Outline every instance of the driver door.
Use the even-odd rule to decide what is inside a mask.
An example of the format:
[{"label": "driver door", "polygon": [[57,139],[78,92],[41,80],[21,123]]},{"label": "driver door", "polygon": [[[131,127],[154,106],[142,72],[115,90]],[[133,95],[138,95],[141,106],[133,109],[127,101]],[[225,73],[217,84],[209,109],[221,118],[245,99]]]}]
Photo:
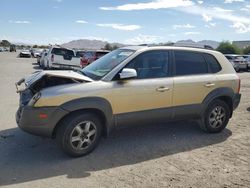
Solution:
[{"label": "driver door", "polygon": [[172,117],[172,103],[173,81],[172,77],[170,77],[170,55],[169,51],[163,50],[155,50],[153,51],[145,52],[139,55],[135,58],[123,68],[131,68],[137,70],[137,77],[127,80],[118,80],[113,82],[112,100],[112,104],[113,112],[116,116],[116,120],[118,124],[122,124],[132,122],[153,120],[168,119]]}]

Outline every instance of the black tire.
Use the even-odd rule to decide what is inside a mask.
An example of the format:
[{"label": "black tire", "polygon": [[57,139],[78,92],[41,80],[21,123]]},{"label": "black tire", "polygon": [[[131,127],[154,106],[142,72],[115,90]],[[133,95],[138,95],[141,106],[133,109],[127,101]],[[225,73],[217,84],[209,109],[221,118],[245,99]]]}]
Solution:
[{"label": "black tire", "polygon": [[[73,157],[78,157],[86,155],[93,151],[95,149],[99,142],[102,134],[102,131],[103,127],[99,118],[95,114],[87,113],[74,113],[69,116],[63,120],[60,124],[58,129],[56,133],[56,138],[57,142],[65,153]],[[89,131],[89,133],[95,129],[95,135],[90,136],[89,137],[87,133],[81,133],[85,135],[78,134],[77,128],[75,127],[78,127],[82,125],[86,126],[88,124],[84,122],[91,122],[91,124],[89,127],[93,126],[91,131]],[[73,142],[73,138],[77,137],[79,136],[81,140]],[[81,148],[77,149],[77,146],[82,144],[82,146],[86,145],[86,148]],[[92,138],[92,143],[87,143],[91,140]],[[73,135],[77,133],[77,135],[73,136]],[[83,141],[86,140],[85,142]]]},{"label": "black tire", "polygon": [[[199,122],[201,129],[202,129],[206,132],[211,133],[218,133],[225,129],[225,128],[227,125],[230,118],[230,113],[231,113],[229,105],[225,102],[221,100],[217,99],[215,100],[213,100],[208,106],[201,121]],[[214,114],[216,110],[216,108],[218,109],[222,109],[221,111],[221,115],[218,115],[218,113],[215,117]],[[222,111],[224,114],[223,119],[222,116]],[[215,121],[211,121],[214,119],[215,119]],[[217,119],[218,117],[218,121]],[[219,122],[216,122],[217,121]]]}]

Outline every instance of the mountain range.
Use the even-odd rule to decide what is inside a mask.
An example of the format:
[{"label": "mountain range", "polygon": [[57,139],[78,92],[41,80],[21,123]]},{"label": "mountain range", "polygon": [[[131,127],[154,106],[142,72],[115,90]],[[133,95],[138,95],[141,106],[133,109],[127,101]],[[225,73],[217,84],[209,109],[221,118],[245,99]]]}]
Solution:
[{"label": "mountain range", "polygon": [[[61,46],[68,48],[85,49],[99,49],[104,48],[105,45],[108,44],[108,42],[107,41],[95,40],[84,39],[80,39],[78,40],[74,40],[67,43],[61,44]],[[190,39],[186,40],[182,40],[178,41],[175,43],[176,45],[181,44],[198,45],[202,45],[202,46],[206,45],[210,46],[215,49],[216,48],[219,46],[219,42],[211,40],[206,40],[198,41],[196,42]],[[109,44],[113,46],[115,45],[119,47],[126,46],[126,44],[116,43],[110,43]]]},{"label": "mountain range", "polygon": [[111,46],[115,46],[115,45],[119,47],[125,46],[124,44],[116,43],[109,43],[105,41],[97,40],[81,39],[77,40],[74,40],[67,43],[61,44],[60,46],[67,48],[85,49],[93,50],[94,49],[100,49],[104,48],[106,44],[110,44]]}]

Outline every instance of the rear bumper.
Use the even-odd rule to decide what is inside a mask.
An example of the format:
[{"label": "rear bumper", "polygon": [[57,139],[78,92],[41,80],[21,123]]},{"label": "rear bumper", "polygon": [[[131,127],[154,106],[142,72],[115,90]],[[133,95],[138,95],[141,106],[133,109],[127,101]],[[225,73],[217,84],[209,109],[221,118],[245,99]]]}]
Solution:
[{"label": "rear bumper", "polygon": [[241,96],[241,94],[235,94],[233,98],[233,110],[235,110],[238,106],[240,102]]},{"label": "rear bumper", "polygon": [[31,56],[31,54],[24,54],[20,53],[20,57],[25,57],[30,58]]},{"label": "rear bumper", "polygon": [[[60,108],[56,107],[49,107],[37,108],[26,106],[24,107],[19,107],[19,108],[16,113],[16,121],[19,127],[20,128],[24,131],[35,135],[46,137],[52,137],[53,132],[56,125],[62,117],[64,117],[68,112]],[[42,113],[43,114],[47,114],[47,118],[41,118],[38,116]]]},{"label": "rear bumper", "polygon": [[249,66],[246,64],[238,64],[238,67],[241,69],[245,69]]}]

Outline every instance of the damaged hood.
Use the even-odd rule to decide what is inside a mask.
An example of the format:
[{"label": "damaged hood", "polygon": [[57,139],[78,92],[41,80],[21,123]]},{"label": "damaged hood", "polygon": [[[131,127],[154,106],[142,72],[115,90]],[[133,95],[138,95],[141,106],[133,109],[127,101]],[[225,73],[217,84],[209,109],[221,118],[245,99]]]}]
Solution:
[{"label": "damaged hood", "polygon": [[[28,88],[42,78],[46,76],[48,77],[65,78],[81,81],[89,82],[94,81],[88,77],[74,71],[37,71],[28,76],[23,78],[16,83],[17,92],[19,92],[27,88]],[[18,86],[20,86],[24,83],[25,86],[21,88]]]}]

